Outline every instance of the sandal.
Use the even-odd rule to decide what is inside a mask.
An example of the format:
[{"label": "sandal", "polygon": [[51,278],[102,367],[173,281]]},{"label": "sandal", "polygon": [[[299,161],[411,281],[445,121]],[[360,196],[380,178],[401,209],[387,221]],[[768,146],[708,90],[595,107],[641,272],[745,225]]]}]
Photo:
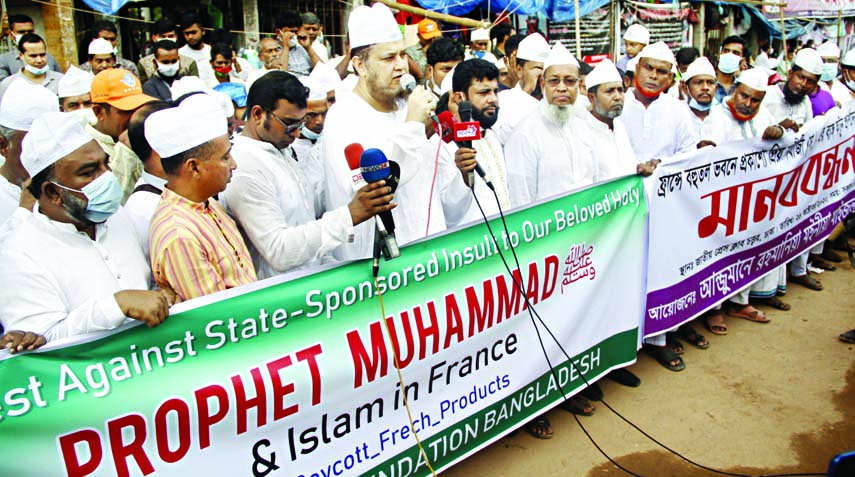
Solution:
[{"label": "sandal", "polygon": [[678,355],[682,355],[685,351],[685,350],[681,342],[676,338],[676,333],[672,332],[668,332],[666,335],[666,346],[671,349],[674,353]]},{"label": "sandal", "polygon": [[[643,347],[644,351],[666,368],[672,371],[678,372],[684,370],[686,366],[682,358],[677,355],[667,346],[658,346],[645,344]],[[678,364],[671,364],[675,362]]]},{"label": "sandal", "polygon": [[831,262],[839,263],[843,261],[844,257],[839,254],[832,249],[832,245],[828,242],[824,243],[824,248],[822,254],[820,255],[822,258]]},{"label": "sandal", "polygon": [[604,394],[600,386],[596,383],[592,383],[581,391],[581,395],[591,401],[602,401],[604,397]]},{"label": "sandal", "polygon": [[855,343],[855,329],[852,329],[840,335],[839,334],[839,339],[844,342],[849,343]]},{"label": "sandal", "polygon": [[726,325],[724,317],[719,310],[712,310],[704,314],[704,321],[708,330],[713,334],[722,336],[727,335],[728,329]]},{"label": "sandal", "polygon": [[578,395],[574,395],[563,402],[558,406],[562,409],[575,415],[590,416],[594,413],[595,409],[594,405],[589,401],[583,397]]},{"label": "sandal", "polygon": [[694,347],[703,350],[709,348],[709,343],[704,336],[698,333],[694,328],[687,324],[678,328],[677,335]]},{"label": "sandal", "polygon": [[749,321],[760,323],[769,323],[770,321],[763,312],[756,309],[750,305],[744,305],[740,310],[736,310],[736,308],[731,306],[725,313],[729,316],[736,317],[745,319]]},{"label": "sandal", "polygon": [[791,282],[799,284],[807,288],[812,290],[819,291],[823,290],[823,285],[817,280],[808,274],[800,276],[794,276],[790,275],[788,279]]},{"label": "sandal", "polygon": [[837,267],[832,263],[824,259],[820,255],[809,254],[809,260],[813,266],[820,269],[828,271],[836,271]]},{"label": "sandal", "polygon": [[554,432],[548,419],[545,415],[540,415],[528,422],[524,426],[525,430],[534,437],[540,439],[552,439]]},{"label": "sandal", "polygon": [[787,311],[791,309],[791,305],[781,300],[777,296],[773,296],[764,300],[763,303],[766,305],[781,311]]}]

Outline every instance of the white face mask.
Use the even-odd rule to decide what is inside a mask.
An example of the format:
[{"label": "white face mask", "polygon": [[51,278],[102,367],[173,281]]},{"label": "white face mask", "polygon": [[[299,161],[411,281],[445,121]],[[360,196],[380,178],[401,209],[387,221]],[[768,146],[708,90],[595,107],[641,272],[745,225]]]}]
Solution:
[{"label": "white face mask", "polygon": [[164,64],[158,63],[157,69],[159,73],[163,76],[170,78],[174,76],[178,73],[179,67],[180,67],[179,62],[176,62],[172,64]]},{"label": "white face mask", "polygon": [[46,73],[49,69],[49,65],[46,64],[44,67],[40,68],[36,68],[28,64],[23,65],[27,71],[34,75],[41,75],[46,74]]},{"label": "white face mask", "polygon": [[65,114],[73,115],[75,117],[84,125],[88,124],[93,125],[97,122],[97,117],[96,117],[92,108],[80,108],[73,111],[66,112]]},{"label": "white face mask", "polygon": [[306,138],[313,141],[317,140],[320,136],[320,134],[316,133],[313,131],[309,129],[304,125],[302,126],[301,127],[301,134]]}]

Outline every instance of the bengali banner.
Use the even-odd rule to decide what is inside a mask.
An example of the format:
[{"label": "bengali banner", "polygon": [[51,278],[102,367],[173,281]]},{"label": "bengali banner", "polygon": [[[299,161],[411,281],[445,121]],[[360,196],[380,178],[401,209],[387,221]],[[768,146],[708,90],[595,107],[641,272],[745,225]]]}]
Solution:
[{"label": "bengali banner", "polygon": [[694,318],[743,289],[827,237],[835,226],[855,208],[855,104],[844,110],[835,109],[825,117],[816,118],[803,127],[799,134],[789,133],[779,141],[747,140],[703,149],[661,164],[655,174],[644,181],[650,205],[650,236],[647,310],[643,326],[644,337],[659,334]]},{"label": "bengali banner", "polygon": [[[499,219],[489,221],[496,243],[484,223],[453,231],[404,247],[401,258],[383,263],[376,292],[368,260],[350,263],[309,274],[276,278],[178,305],[168,320],[156,329],[134,326],[77,340],[53,343],[35,353],[0,357],[0,450],[0,474],[19,476],[141,476],[232,475],[311,477],[372,475],[425,476],[448,467],[562,401],[560,387],[569,396],[615,367],[634,362],[645,298],[647,210],[641,178],[628,177],[508,213],[506,230]],[[409,424],[406,400],[427,461],[423,458]],[[395,366],[396,356],[404,382],[402,387]],[[517,271],[511,244],[521,265]]]}]

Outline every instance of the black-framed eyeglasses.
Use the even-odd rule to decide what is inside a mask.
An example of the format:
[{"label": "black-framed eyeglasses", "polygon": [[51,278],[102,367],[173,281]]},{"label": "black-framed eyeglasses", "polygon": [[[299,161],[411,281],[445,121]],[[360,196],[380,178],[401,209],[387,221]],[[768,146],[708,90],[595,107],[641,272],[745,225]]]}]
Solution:
[{"label": "black-framed eyeglasses", "polygon": [[304,123],[304,120],[300,120],[296,123],[292,124],[288,124],[281,118],[265,107],[264,110],[278,121],[284,128],[286,134],[291,134],[301,128]]}]

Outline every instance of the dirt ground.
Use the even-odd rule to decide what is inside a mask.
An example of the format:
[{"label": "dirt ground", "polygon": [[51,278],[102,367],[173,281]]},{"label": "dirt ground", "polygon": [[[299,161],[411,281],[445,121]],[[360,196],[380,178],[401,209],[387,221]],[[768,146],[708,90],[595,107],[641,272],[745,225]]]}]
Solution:
[{"label": "dirt ground", "polygon": [[[606,378],[600,381],[607,403],[657,440],[695,462],[719,470],[745,474],[826,473],[830,457],[855,447],[855,346],[838,341],[837,335],[855,326],[855,274],[847,260],[834,271],[818,275],[826,290],[816,292],[791,283],[785,300],[793,306],[787,313],[759,306],[773,321],[765,325],[727,317],[729,332],[727,336],[714,336],[698,321],[693,324],[712,344],[706,351],[687,346],[683,356],[688,369],[671,373],[644,353],[630,369],[643,380],[640,388],[625,388]],[[504,438],[442,474],[448,477],[586,476],[591,477],[629,475],[608,462],[586,437],[571,415],[557,408],[548,413],[556,435],[550,440],[537,440],[522,430],[512,437]],[[718,475],[689,464],[656,445],[615,415],[601,403],[597,403],[594,416],[578,418],[599,446],[618,463],[643,477],[702,477]]]}]

